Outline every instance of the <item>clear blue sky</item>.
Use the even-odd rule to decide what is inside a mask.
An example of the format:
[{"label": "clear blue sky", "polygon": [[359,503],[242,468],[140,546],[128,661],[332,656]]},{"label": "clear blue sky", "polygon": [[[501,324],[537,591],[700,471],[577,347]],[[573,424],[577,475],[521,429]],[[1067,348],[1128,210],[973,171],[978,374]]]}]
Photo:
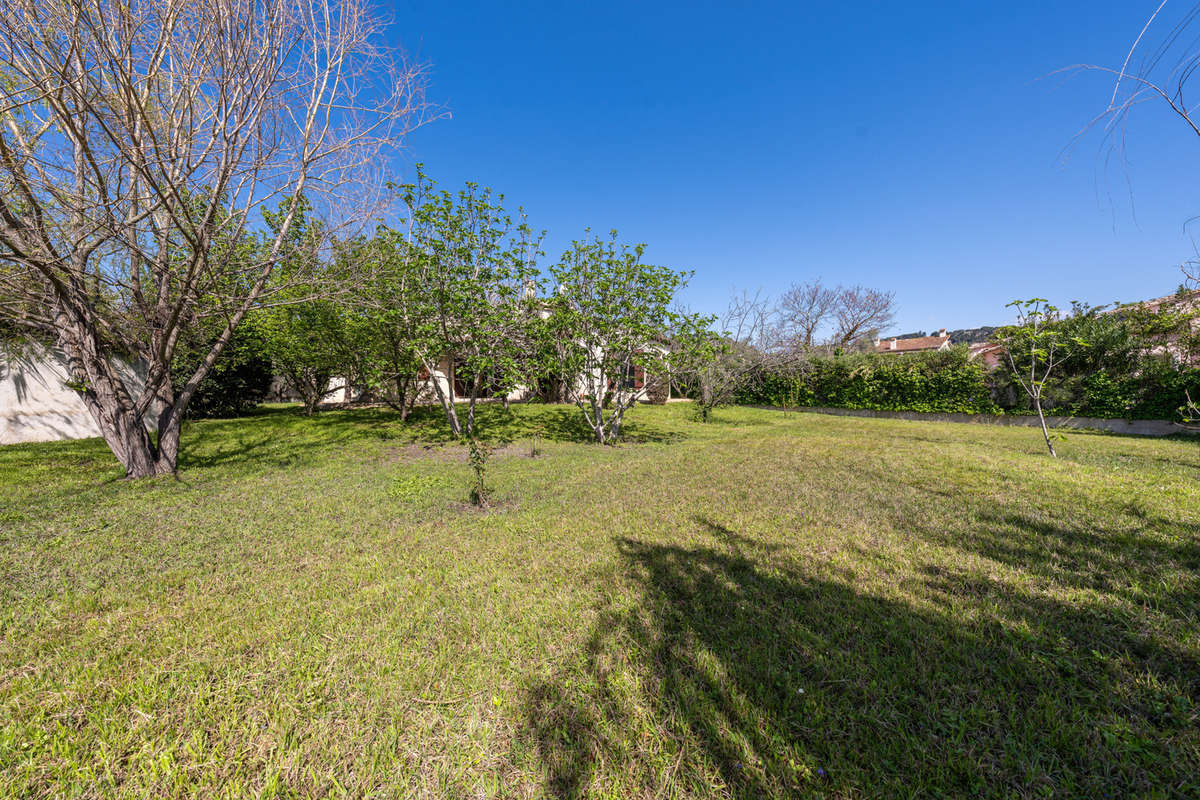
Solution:
[{"label": "clear blue sky", "polygon": [[535,226],[548,229],[548,258],[588,226],[648,244],[647,260],[696,271],[683,299],[696,310],[721,310],[733,288],[775,292],[807,278],[895,289],[900,307],[895,332],[1005,322],[1007,301],[1033,296],[1101,303],[1163,295],[1179,284],[1178,264],[1194,251],[1184,223],[1199,212],[1197,140],[1158,108],[1145,106],[1129,128],[1128,163],[1105,170],[1099,136],[1087,137],[1064,165],[1060,157],[1074,135],[1108,101],[1112,82],[1093,73],[1068,80],[1047,74],[1080,61],[1118,65],[1156,1],[944,2],[482,3],[393,0],[387,8],[395,41],[432,66],[431,98],[453,114],[413,135],[408,156],[447,187],[469,179],[494,187],[527,209]]}]

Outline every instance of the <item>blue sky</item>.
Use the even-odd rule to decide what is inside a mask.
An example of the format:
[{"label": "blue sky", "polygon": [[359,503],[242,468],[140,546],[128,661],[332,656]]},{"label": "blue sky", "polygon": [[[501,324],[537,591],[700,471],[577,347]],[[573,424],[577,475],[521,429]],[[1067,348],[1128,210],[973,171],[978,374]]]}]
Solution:
[{"label": "blue sky", "polygon": [[430,97],[453,115],[413,134],[407,155],[447,188],[469,179],[502,191],[547,233],[547,256],[552,259],[587,226],[648,243],[647,260],[696,271],[683,299],[696,310],[719,312],[734,288],[776,293],[795,281],[814,279],[895,289],[900,308],[894,332],[1005,322],[1008,300],[1034,296],[1099,303],[1164,295],[1179,283],[1178,264],[1194,252],[1184,223],[1200,211],[1195,137],[1161,109],[1145,105],[1129,125],[1127,161],[1105,170],[1102,141],[1091,135],[1061,159],[1072,138],[1108,100],[1112,82],[1094,73],[1067,80],[1050,72],[1082,61],[1117,66],[1157,2],[997,2],[947,3],[758,2],[458,3],[394,0],[387,8],[394,42],[432,65]]}]

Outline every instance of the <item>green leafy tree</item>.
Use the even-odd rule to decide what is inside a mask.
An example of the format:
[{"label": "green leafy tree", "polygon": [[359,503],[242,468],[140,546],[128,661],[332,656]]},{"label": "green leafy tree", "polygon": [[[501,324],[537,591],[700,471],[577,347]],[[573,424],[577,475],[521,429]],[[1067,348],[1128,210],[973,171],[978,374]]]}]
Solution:
[{"label": "green leafy tree", "polygon": [[327,300],[313,300],[275,307],[258,313],[255,322],[265,344],[265,351],[270,357],[274,370],[301,399],[305,414],[312,415],[321,402],[338,388],[332,384],[344,365],[342,342],[343,320],[336,304]]},{"label": "green leafy tree", "polygon": [[[337,282],[336,272],[323,263],[321,252],[325,238],[322,224],[311,216],[308,201],[302,195],[294,202],[286,201],[277,211],[264,213],[269,231],[265,239],[281,241],[276,280],[284,287],[273,295],[271,305],[254,311],[254,323],[275,370],[301,398],[306,415],[314,413],[321,401],[337,389],[331,383],[335,376],[345,376],[349,352],[345,316],[338,303],[323,295],[323,289]],[[289,218],[292,224],[281,235],[279,229]]]},{"label": "green leafy tree", "polygon": [[420,355],[426,344],[418,339],[426,334],[427,307],[417,284],[419,276],[412,246],[401,233],[381,225],[371,237],[361,237],[342,244],[336,258],[349,265],[344,271],[355,271],[360,277],[356,291],[348,296],[343,304],[346,315],[347,339],[353,342],[354,370],[358,380],[368,393],[386,403],[406,419],[417,401],[423,382],[420,375],[424,367]]},{"label": "green leafy tree", "polygon": [[[266,343],[252,316],[238,327],[222,354],[197,388],[187,410],[187,417],[192,419],[240,416],[250,411],[267,397],[273,380],[272,362],[266,353]],[[208,343],[219,331],[199,329],[201,336],[189,337],[177,347],[171,375],[177,383],[194,372],[195,366],[207,351]]]},{"label": "green leafy tree", "polygon": [[1016,309],[1017,324],[1002,329],[998,338],[1003,344],[1006,357],[1013,377],[1030,399],[1037,414],[1046,444],[1052,457],[1058,457],[1044,418],[1043,397],[1057,369],[1076,352],[1087,346],[1082,339],[1064,332],[1059,309],[1041,297],[1027,300],[1017,300],[1007,305]]},{"label": "green leafy tree", "polygon": [[612,443],[618,440],[625,413],[639,399],[632,380],[639,369],[645,374],[666,374],[669,366],[665,344],[680,315],[672,310],[675,294],[684,285],[689,274],[642,262],[645,245],[619,245],[615,229],[607,240],[589,235],[573,242],[550,271],[556,286],[550,301],[546,329],[558,342],[553,371],[576,382],[573,398],[598,443]]},{"label": "green leafy tree", "polygon": [[[537,268],[540,240],[519,213],[516,220],[503,209],[503,197],[471,183],[455,194],[437,188],[420,170],[417,182],[403,187],[403,196],[411,217],[404,247],[394,242],[394,252],[382,274],[385,292],[391,292],[399,304],[400,314],[393,318],[425,373],[434,379],[440,371],[445,379],[430,381],[454,436],[474,436],[476,403],[485,396],[503,396],[534,381],[540,370],[532,337],[540,309]],[[461,399],[467,403],[466,420],[460,419],[456,405]]]},{"label": "green leafy tree", "polygon": [[703,423],[709,421],[712,410],[727,400],[721,395],[728,373],[723,369],[734,360],[733,344],[728,337],[712,329],[715,318],[687,314],[681,316],[670,339],[669,361],[671,378],[695,403],[698,417]]}]

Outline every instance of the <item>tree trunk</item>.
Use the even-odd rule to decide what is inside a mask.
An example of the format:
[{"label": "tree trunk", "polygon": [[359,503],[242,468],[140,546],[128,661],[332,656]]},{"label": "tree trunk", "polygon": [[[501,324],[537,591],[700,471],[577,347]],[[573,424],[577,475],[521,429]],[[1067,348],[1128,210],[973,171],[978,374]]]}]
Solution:
[{"label": "tree trunk", "polygon": [[100,431],[103,438],[129,478],[147,477],[158,474],[158,453],[141,416],[136,413],[135,405],[122,379],[82,325],[75,324],[71,315],[61,308],[55,319],[59,327],[58,346],[66,358],[66,367],[74,386]]},{"label": "tree trunk", "polygon": [[623,418],[624,408],[619,406],[612,412],[610,419],[610,425],[611,429],[610,442],[615,443],[619,441]]},{"label": "tree trunk", "polygon": [[462,438],[462,427],[455,408],[453,359],[449,361],[448,373],[444,376],[448,387],[443,391],[441,383],[435,376],[436,367],[429,361],[422,358],[422,363],[429,380],[433,385],[436,394],[442,406],[448,423],[454,436]]},{"label": "tree trunk", "polygon": [[475,410],[477,399],[480,393],[481,387],[481,378],[477,375],[472,381],[469,399],[466,429],[466,435],[473,438],[475,434]]},{"label": "tree trunk", "polygon": [[1044,438],[1050,453],[1052,457],[1057,458],[1056,452],[1049,434],[1040,400],[1040,396],[1035,395],[1033,398],[1035,406],[1039,419]]},{"label": "tree trunk", "polygon": [[176,474],[179,449],[182,412],[177,409],[167,396],[171,394],[169,387],[159,392],[160,410],[158,416],[159,427],[157,442],[147,429],[144,419],[136,414],[132,404],[125,402],[107,386],[93,386],[80,394],[106,442],[124,469],[128,478],[138,478]]}]

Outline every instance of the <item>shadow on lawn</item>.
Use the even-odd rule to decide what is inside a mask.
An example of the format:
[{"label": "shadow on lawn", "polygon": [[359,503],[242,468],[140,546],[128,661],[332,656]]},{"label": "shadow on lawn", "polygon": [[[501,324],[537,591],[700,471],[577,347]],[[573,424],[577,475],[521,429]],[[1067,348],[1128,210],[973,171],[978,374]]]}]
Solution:
[{"label": "shadow on lawn", "polygon": [[627,570],[640,595],[633,604],[604,606],[580,654],[528,694],[524,742],[537,754],[554,797],[571,798],[596,793],[644,796],[788,797],[810,792],[830,796],[1039,796],[1122,797],[1157,792],[1169,797],[1200,791],[1196,762],[1200,738],[1195,723],[1200,694],[1200,668],[1194,654],[1146,633],[1136,619],[1119,616],[1102,605],[1070,605],[982,577],[929,568],[918,578],[913,603],[863,594],[849,584],[812,578],[729,528],[699,518],[699,527],[719,540],[710,546],[683,547],[617,539]]},{"label": "shadow on lawn", "polygon": [[[398,413],[386,408],[329,409],[306,417],[298,406],[260,410],[249,417],[189,423],[180,458],[181,469],[202,468],[238,463],[250,466],[284,467],[316,460],[326,448],[360,441],[371,442],[379,440],[447,444],[459,441],[450,431],[440,407],[418,407],[402,423]],[[575,406],[518,405],[507,411],[498,403],[485,403],[475,410],[480,437],[499,445],[530,439],[536,431],[544,441],[586,443],[594,441]],[[681,433],[630,418],[625,426],[623,441],[634,443],[671,443],[685,438]],[[460,418],[465,420],[465,409],[459,408]]]}]

